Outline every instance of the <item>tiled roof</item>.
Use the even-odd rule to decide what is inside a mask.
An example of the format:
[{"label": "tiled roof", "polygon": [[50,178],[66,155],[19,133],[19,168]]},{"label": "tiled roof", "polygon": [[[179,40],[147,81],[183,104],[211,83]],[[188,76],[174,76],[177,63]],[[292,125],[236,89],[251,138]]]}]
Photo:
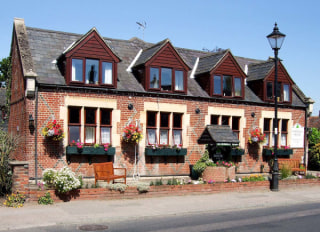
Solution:
[{"label": "tiled roof", "polygon": [[315,128],[320,129],[320,117],[318,116],[311,116],[313,117],[309,117],[308,120],[308,128]]},{"label": "tiled roof", "polygon": [[199,145],[200,144],[209,144],[207,143],[213,144],[217,143],[217,144],[221,143],[226,144],[224,143],[233,144],[239,144],[239,140],[236,134],[235,135],[229,125],[207,125],[204,131],[198,140]]},{"label": "tiled roof", "polygon": [[[65,79],[58,69],[56,64],[58,59],[66,49],[83,37],[83,35],[78,34],[55,31],[26,27],[26,31],[29,49],[32,57],[28,58],[29,63],[33,64],[33,70],[37,75],[37,79],[38,83],[43,84],[66,85]],[[129,40],[122,40],[103,37],[104,41],[121,60],[118,64],[118,76],[117,89],[120,90],[140,92],[145,92],[145,90],[132,73],[127,71],[128,67],[130,66],[140,50],[144,50],[143,51],[134,66],[141,64],[149,59],[168,41],[167,39],[155,44],[148,43],[138,38],[133,38]],[[192,69],[198,56],[200,60],[196,73],[202,73],[213,68],[226,53],[229,50],[216,53],[174,47],[187,65]],[[254,73],[265,73],[271,62],[264,62],[257,60],[233,56],[244,71],[246,65],[249,65],[249,74],[248,81],[256,76],[261,76]],[[188,84],[187,96],[202,97],[209,97],[208,95],[195,80],[189,77]],[[245,97],[244,101],[259,103],[263,103],[246,85],[245,90]],[[293,92],[293,105],[300,106],[305,106],[301,99]],[[252,66],[257,70],[251,70]]]},{"label": "tiled roof", "polygon": [[258,63],[249,64],[248,69],[248,75],[247,82],[252,81],[264,79],[274,66],[274,61],[270,60],[267,61]]},{"label": "tiled roof", "polygon": [[199,59],[199,63],[195,75],[198,75],[204,73],[210,72],[219,62],[226,54],[229,50],[225,50],[217,53],[211,54],[210,54]]}]

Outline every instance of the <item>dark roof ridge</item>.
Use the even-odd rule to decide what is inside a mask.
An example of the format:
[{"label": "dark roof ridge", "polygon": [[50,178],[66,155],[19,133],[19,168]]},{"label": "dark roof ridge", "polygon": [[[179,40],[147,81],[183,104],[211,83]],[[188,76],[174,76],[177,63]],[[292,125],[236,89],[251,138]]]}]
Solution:
[{"label": "dark roof ridge", "polygon": [[[274,61],[268,59],[268,60],[263,61],[262,59],[261,62],[257,63],[251,63],[247,66],[256,66],[261,65],[267,63],[269,63],[273,62],[274,64]],[[249,58],[244,58],[247,59]]]},{"label": "dark roof ridge", "polygon": [[223,53],[231,52],[231,50],[230,49],[227,49],[217,52],[212,53],[214,52],[212,52],[204,56],[200,57],[200,59],[205,58],[216,55],[225,54]]}]

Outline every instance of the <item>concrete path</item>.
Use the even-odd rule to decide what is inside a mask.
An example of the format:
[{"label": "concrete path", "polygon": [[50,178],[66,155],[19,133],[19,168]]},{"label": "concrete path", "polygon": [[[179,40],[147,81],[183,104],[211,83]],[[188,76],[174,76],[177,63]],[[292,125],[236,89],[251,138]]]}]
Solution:
[{"label": "concrete path", "polygon": [[127,220],[142,217],[194,213],[236,210],[277,206],[283,206],[304,203],[320,202],[320,187],[309,187],[304,189],[299,189],[281,190],[278,192],[265,191],[245,193],[232,193],[234,192],[225,193],[202,195],[173,196],[153,198],[118,200],[73,201],[45,206],[34,203],[26,203],[24,207],[20,208],[14,208],[0,207],[0,231],[45,226],[67,224],[93,224],[102,222]]}]

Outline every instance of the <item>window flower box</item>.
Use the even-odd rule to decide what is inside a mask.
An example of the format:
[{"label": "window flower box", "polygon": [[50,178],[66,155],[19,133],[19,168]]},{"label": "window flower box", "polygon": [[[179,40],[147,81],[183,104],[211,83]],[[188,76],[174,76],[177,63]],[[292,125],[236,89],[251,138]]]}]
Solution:
[{"label": "window flower box", "polygon": [[[289,156],[289,155],[293,154],[293,150],[291,149],[283,149],[279,148],[278,150],[277,148],[277,156]],[[267,156],[271,156],[274,155],[274,149],[272,148],[264,148],[263,151],[263,155]]]},{"label": "window flower box", "polygon": [[240,156],[244,155],[244,149],[235,148],[231,150],[231,155],[234,156]]},{"label": "window flower box", "polygon": [[155,149],[151,148],[145,148],[145,155],[152,156],[185,156],[187,153],[187,149],[185,148],[178,149],[176,148],[159,148]]},{"label": "window flower box", "polygon": [[97,147],[92,147],[84,146],[80,148],[79,148],[76,146],[67,146],[66,149],[66,153],[67,161],[70,165],[71,161],[71,156],[75,156],[84,155],[88,157],[88,161],[91,165],[91,156],[96,155],[105,155],[110,156],[115,155],[115,147],[109,147],[107,151],[105,151],[105,148],[101,146]]}]

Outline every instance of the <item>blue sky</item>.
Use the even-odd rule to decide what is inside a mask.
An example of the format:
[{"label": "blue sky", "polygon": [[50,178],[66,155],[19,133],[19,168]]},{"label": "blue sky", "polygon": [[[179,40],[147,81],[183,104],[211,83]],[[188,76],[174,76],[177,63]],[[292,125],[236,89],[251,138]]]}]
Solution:
[{"label": "blue sky", "polygon": [[[319,79],[320,67],[319,57],[320,45],[320,16],[319,12],[320,6],[320,1],[314,0],[297,1],[293,0],[270,0],[266,1],[252,0],[200,0],[196,1],[186,0],[163,0],[159,1],[141,0],[104,1],[94,0],[89,1],[59,0],[54,1],[16,0],[3,2],[0,17],[0,27],[3,31],[0,35],[0,59],[8,56],[10,51],[13,23],[15,17],[24,19],[27,26],[32,27],[84,34],[95,26],[102,36],[121,39],[129,39],[133,37],[142,38],[146,41],[156,43],[166,38],[170,39],[174,46],[200,50],[204,48],[211,49],[217,47],[231,49],[233,55],[257,59],[266,59],[274,54],[266,38],[268,34],[272,32],[274,23],[278,23],[279,30],[287,36],[279,54],[290,76],[306,95],[316,101],[314,108],[313,115],[319,115],[320,105],[320,83]],[[144,33],[135,22],[146,22],[146,28]]]}]

